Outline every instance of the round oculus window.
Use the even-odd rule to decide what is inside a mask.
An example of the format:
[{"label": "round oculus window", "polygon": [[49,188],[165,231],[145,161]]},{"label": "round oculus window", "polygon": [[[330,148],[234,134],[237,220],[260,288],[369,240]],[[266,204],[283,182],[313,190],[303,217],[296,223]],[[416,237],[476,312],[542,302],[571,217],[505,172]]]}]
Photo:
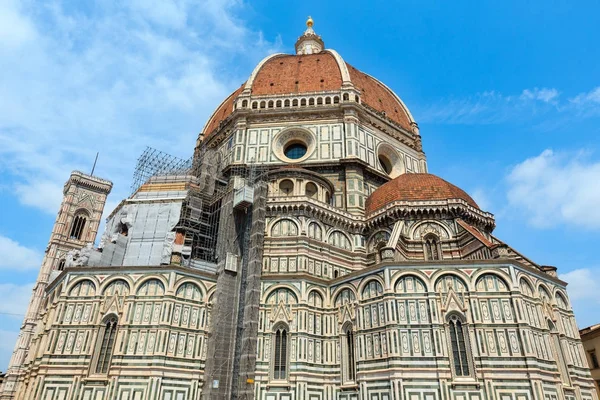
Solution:
[{"label": "round oculus window", "polygon": [[390,162],[387,158],[383,156],[379,156],[379,161],[380,165],[384,171],[388,174],[392,171],[392,167]]},{"label": "round oculus window", "polygon": [[292,143],[286,146],[284,150],[284,155],[289,159],[296,160],[301,158],[305,156],[307,151],[307,147],[303,143],[299,143],[295,142],[297,143]]}]

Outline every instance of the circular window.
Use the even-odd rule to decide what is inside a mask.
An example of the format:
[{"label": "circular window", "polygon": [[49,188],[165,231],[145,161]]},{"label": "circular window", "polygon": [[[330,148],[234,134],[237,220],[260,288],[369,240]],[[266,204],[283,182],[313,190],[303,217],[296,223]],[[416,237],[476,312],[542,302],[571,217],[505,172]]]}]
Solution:
[{"label": "circular window", "polygon": [[279,187],[280,190],[283,195],[288,196],[292,195],[294,187],[294,185],[292,181],[288,179],[287,179],[280,182]]},{"label": "circular window", "polygon": [[288,158],[294,160],[300,159],[301,158],[305,155],[307,151],[307,147],[302,143],[290,143],[285,147],[284,151],[284,155]]},{"label": "circular window", "polygon": [[379,146],[377,151],[378,155],[379,168],[378,169],[384,172],[392,178],[394,178],[404,173],[405,172],[404,163],[402,156],[390,145],[386,143],[381,143]]},{"label": "circular window", "polygon": [[299,163],[309,158],[314,151],[316,146],[316,140],[313,133],[309,130],[302,128],[294,128],[290,129],[287,129],[279,133],[275,138],[273,142],[273,153],[282,161],[292,163]]},{"label": "circular window", "polygon": [[378,158],[380,165],[384,171],[388,174],[392,171],[392,167],[390,161],[385,156],[381,155]]},{"label": "circular window", "polygon": [[305,190],[306,196],[310,198],[312,198],[316,197],[318,190],[317,186],[313,183],[312,182],[308,182],[306,185]]}]

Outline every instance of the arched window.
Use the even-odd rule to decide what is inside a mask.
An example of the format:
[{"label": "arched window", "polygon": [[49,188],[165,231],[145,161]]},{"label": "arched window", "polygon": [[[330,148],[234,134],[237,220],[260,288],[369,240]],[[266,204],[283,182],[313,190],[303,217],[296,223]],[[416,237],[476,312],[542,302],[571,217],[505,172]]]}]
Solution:
[{"label": "arched window", "polygon": [[79,282],[70,290],[69,295],[70,297],[89,296],[95,296],[95,284],[91,281],[86,279]]},{"label": "arched window", "polygon": [[242,106],[243,108],[247,108],[248,104],[248,101],[247,100],[243,100],[242,102]]},{"label": "arched window", "polygon": [[311,182],[307,182],[305,186],[305,193],[307,197],[312,198],[316,198],[316,197],[318,193],[318,189],[317,185]]},{"label": "arched window", "polygon": [[313,239],[320,240],[318,241],[322,240],[322,228],[317,223],[313,222],[309,224],[308,231],[308,236]]},{"label": "arched window", "polygon": [[349,95],[348,93],[344,93],[343,96],[343,101],[349,101]]},{"label": "arched window", "polygon": [[276,330],[274,334],[274,349],[273,376],[274,380],[287,380],[287,350],[288,334],[287,330],[285,326],[281,325]]},{"label": "arched window", "polygon": [[346,235],[339,231],[335,231],[330,234],[328,241],[328,243],[335,247],[336,247],[348,250],[352,250],[351,244],[350,241]]},{"label": "arched window", "polygon": [[179,286],[176,292],[176,297],[182,298],[188,300],[201,301],[202,297],[202,292],[198,285],[190,282],[186,282]]},{"label": "arched window", "polygon": [[298,99],[293,99],[292,104],[292,106],[297,107],[298,105]]},{"label": "arched window", "polygon": [[323,304],[323,297],[316,291],[314,290],[309,293],[308,300],[308,304],[311,306],[321,308]]},{"label": "arched window", "polygon": [[274,103],[272,100],[268,102],[268,108],[272,108],[274,107]]},{"label": "arched window", "polygon": [[323,99],[322,97],[318,97],[317,100],[317,105],[322,105],[323,103]]},{"label": "arched window", "polygon": [[160,296],[164,295],[165,288],[162,282],[157,279],[149,279],[142,284],[138,290],[137,293],[138,296]]},{"label": "arched window", "polygon": [[277,100],[276,103],[276,107],[282,107],[282,102],[281,100]]},{"label": "arched window", "polygon": [[454,372],[456,376],[460,376],[462,377],[471,375],[471,371],[469,359],[468,334],[464,321],[456,314],[452,314],[448,319],[449,331],[452,354],[452,363]]},{"label": "arched window", "polygon": [[383,288],[381,284],[377,281],[376,280],[372,280],[368,283],[367,283],[363,289],[362,294],[362,299],[365,300],[381,296],[383,295]]},{"label": "arched window", "polygon": [[315,101],[314,98],[310,98],[309,100],[309,104],[310,106],[314,106],[315,105]]},{"label": "arched window", "polygon": [[266,304],[274,305],[282,303],[289,305],[292,304],[297,304],[298,301],[296,295],[290,290],[286,288],[278,288],[271,292],[266,300]]},{"label": "arched window", "polygon": [[476,282],[476,288],[478,292],[505,292],[509,290],[505,282],[500,278],[494,274],[488,273],[479,277]]},{"label": "arched window", "polygon": [[103,291],[103,295],[108,296],[117,295],[121,296],[125,296],[129,295],[129,284],[125,281],[121,279],[117,279],[109,283]]},{"label": "arched window", "polygon": [[87,220],[87,215],[81,211],[80,213],[76,214],[73,220],[69,237],[70,239],[81,240],[83,236]]},{"label": "arched window", "polygon": [[63,271],[65,266],[65,259],[61,259],[58,264],[57,269],[59,271]]},{"label": "arched window", "polygon": [[252,109],[257,109],[258,107],[258,103],[255,101],[256,102],[252,102]]},{"label": "arched window", "polygon": [[412,276],[406,276],[399,279],[396,284],[395,291],[398,293],[424,293],[427,291],[424,282],[420,278]]},{"label": "arched window", "polygon": [[340,307],[345,304],[354,302],[356,298],[351,289],[345,288],[336,296],[335,301],[334,303],[335,307]]},{"label": "arched window", "polygon": [[298,236],[298,229],[296,224],[292,221],[288,219],[283,219],[276,222],[273,226],[271,232],[271,236],[275,237],[284,236]]},{"label": "arched window", "polygon": [[287,98],[284,102],[284,106],[287,107],[291,106],[290,105],[290,100],[288,99]]},{"label": "arched window", "polygon": [[334,104],[338,104],[340,100],[338,96],[335,96],[333,100]]},{"label": "arched window", "polygon": [[539,294],[541,299],[547,302],[550,302],[551,297],[548,290],[543,286],[541,284],[538,289],[539,290]]},{"label": "arched window", "polygon": [[435,235],[431,234],[424,237],[424,244],[425,260],[440,260],[441,257],[438,238]]},{"label": "arched window", "polygon": [[109,368],[115,343],[117,328],[117,317],[113,315],[106,319],[98,337],[100,347],[98,351],[98,356],[95,369],[95,373],[100,374],[106,374]]},{"label": "arched window", "polygon": [[343,350],[343,354],[342,377],[344,382],[347,383],[354,382],[356,378],[355,345],[354,333],[353,332],[352,325],[348,324],[345,328],[343,333],[341,347]]},{"label": "arched window", "polygon": [[306,106],[306,99],[302,98],[304,99],[301,99],[300,104],[302,106]]},{"label": "arched window", "polygon": [[562,309],[568,310],[568,304],[565,296],[559,292],[557,292],[555,297],[556,301],[558,307]]},{"label": "arched window", "polygon": [[260,108],[262,109],[266,108],[266,103],[265,101],[261,101],[260,104]]},{"label": "arched window", "polygon": [[532,287],[525,279],[521,278],[519,282],[520,289],[522,294],[528,297],[533,297],[533,289]]},{"label": "arched window", "polygon": [[279,188],[280,192],[285,196],[291,196],[293,193],[294,188],[294,184],[291,180],[287,179],[280,181]]}]

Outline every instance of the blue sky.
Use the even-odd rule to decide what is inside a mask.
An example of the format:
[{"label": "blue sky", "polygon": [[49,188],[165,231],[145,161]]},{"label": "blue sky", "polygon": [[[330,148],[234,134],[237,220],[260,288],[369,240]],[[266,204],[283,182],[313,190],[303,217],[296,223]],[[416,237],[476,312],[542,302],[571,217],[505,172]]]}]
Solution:
[{"label": "blue sky", "polygon": [[496,235],[538,263],[558,266],[560,275],[570,283],[569,290],[580,328],[600,321],[600,264],[596,253],[600,222],[600,53],[597,48],[599,3],[595,1],[505,1],[501,2],[353,1],[304,1],[297,4],[283,1],[103,0],[97,2],[1,0],[0,9],[0,287],[0,371],[6,368],[60,202],[62,186],[72,169],[90,170],[96,151],[101,152],[96,173],[116,183],[107,208],[112,209],[128,192],[135,161],[146,144],[181,157],[190,157],[196,138],[211,111],[234,89],[244,82],[258,61],[271,52],[291,52],[309,14],[328,48],[336,49],[350,64],[384,81],[406,102],[420,126],[430,171],[462,187],[497,218]]}]

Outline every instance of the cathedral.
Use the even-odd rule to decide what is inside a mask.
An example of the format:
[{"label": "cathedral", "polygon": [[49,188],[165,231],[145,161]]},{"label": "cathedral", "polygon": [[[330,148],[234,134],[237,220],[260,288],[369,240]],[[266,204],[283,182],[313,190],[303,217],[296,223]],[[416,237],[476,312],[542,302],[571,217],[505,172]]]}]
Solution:
[{"label": "cathedral", "polygon": [[113,183],[75,170],[64,186],[64,196],[14,352],[0,394],[2,400],[455,400],[598,400],[564,282],[559,279],[555,267],[538,264],[493,235],[496,220],[460,188],[429,172],[418,125],[401,99],[382,82],[347,63],[335,50],[327,49],[309,17],[306,30],[297,40],[294,54],[272,54],[261,61],[243,84],[222,102],[207,121],[188,161],[148,148],[138,160],[130,196],[109,212],[105,230],[94,247],[105,202]]}]

